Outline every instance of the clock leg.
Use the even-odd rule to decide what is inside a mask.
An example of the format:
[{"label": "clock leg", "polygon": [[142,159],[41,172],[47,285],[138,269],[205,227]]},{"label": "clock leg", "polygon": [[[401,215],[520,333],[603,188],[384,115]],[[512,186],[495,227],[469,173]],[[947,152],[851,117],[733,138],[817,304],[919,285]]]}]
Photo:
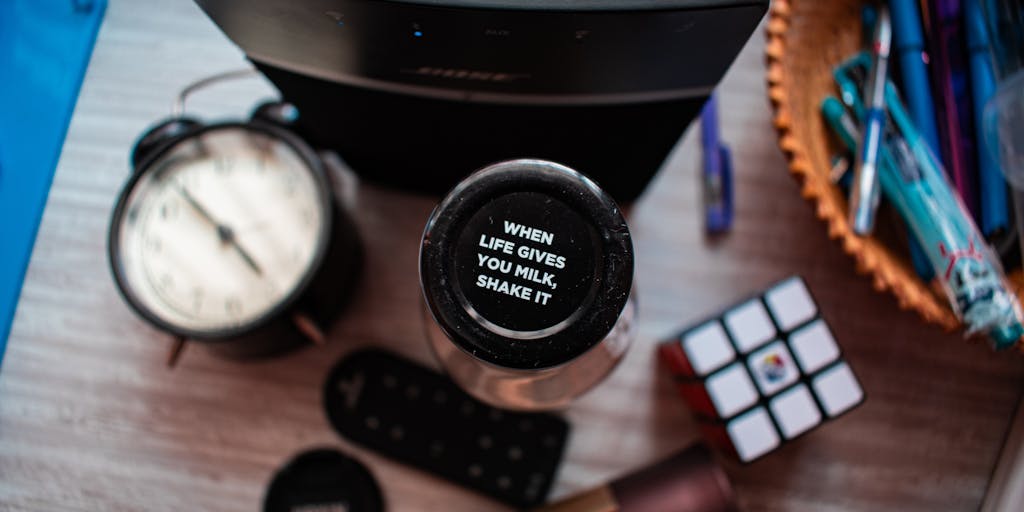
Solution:
[{"label": "clock leg", "polygon": [[315,345],[324,345],[326,337],[322,329],[307,315],[301,312],[293,313],[292,319],[295,327]]},{"label": "clock leg", "polygon": [[185,348],[187,342],[185,338],[181,337],[175,337],[173,341],[166,360],[166,364],[168,368],[174,368],[176,365],[181,355]]}]

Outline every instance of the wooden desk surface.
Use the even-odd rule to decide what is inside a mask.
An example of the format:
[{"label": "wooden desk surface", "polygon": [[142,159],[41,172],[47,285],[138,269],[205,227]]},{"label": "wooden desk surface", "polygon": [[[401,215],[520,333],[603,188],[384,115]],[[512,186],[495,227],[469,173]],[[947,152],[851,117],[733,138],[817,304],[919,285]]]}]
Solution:
[{"label": "wooden desk surface", "polygon": [[[416,273],[417,241],[433,200],[366,188],[357,195],[358,220],[366,242],[373,287],[364,281],[356,302],[331,333],[329,345],[269,361],[245,364],[218,359],[193,346],[173,372],[162,366],[169,340],[137,319],[120,300],[108,272],[104,243],[112,202],[128,174],[127,152],[141,129],[164,115],[180,86],[198,77],[243,65],[242,56],[190,1],[111,1],[53,185],[0,374],[0,510],[256,510],[273,470],[298,451],[314,445],[337,446],[371,465],[393,510],[478,511],[500,509],[495,503],[346,443],[330,430],[320,405],[322,378],[341,354],[363,345],[384,345],[423,362],[433,364],[422,334]],[[606,382],[566,411],[575,429],[553,496],[558,497],[592,486],[690,444],[700,434],[654,358],[655,340],[791,273],[806,277],[868,395],[863,407],[749,466],[726,464],[746,510],[974,510],[979,506],[1022,386],[1023,363],[922,325],[915,315],[897,311],[894,299],[874,294],[802,201],[775,144],[763,82],[763,32],[756,33],[721,87],[723,131],[733,150],[737,174],[737,222],[731,235],[712,244],[702,237],[697,132],[691,130],[632,215],[641,310],[641,333],[626,360]],[[193,111],[208,117],[244,114],[269,87],[257,82],[225,86],[199,95]]]}]

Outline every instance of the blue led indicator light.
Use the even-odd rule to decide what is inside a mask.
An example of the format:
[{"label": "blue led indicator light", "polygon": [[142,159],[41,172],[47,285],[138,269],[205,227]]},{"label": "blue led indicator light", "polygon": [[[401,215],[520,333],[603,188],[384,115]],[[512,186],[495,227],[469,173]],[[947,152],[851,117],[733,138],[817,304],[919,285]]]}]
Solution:
[{"label": "blue led indicator light", "polygon": [[418,30],[413,33],[413,35],[416,37],[422,37],[424,33]]}]

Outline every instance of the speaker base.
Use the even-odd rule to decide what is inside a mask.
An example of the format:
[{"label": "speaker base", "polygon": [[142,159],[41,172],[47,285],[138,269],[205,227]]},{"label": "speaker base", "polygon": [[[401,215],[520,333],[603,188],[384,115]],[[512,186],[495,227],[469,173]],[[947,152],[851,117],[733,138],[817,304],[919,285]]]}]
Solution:
[{"label": "speaker base", "polygon": [[301,116],[294,129],[316,148],[335,150],[365,181],[419,193],[441,196],[474,170],[499,161],[518,158],[541,158],[561,163],[587,174],[619,202],[630,202],[637,198],[660,168],[668,154],[706,101],[706,96],[667,101],[618,105],[518,105],[460,102],[371,90],[301,75],[255,60],[256,67],[278,88],[284,99],[298,107]]}]

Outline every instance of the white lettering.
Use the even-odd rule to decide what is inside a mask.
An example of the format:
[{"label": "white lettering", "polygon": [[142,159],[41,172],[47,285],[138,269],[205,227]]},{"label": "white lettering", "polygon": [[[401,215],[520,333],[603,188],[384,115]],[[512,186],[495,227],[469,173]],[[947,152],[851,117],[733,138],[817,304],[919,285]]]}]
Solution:
[{"label": "white lettering", "polygon": [[565,258],[545,251],[526,246],[518,246],[517,255],[521,258],[546,264],[546,265],[557,268],[564,268],[565,264]]},{"label": "white lettering", "polygon": [[554,234],[536,228],[532,228],[508,221],[504,221],[504,227],[505,233],[521,237],[525,239],[550,245],[554,242]]},{"label": "white lettering", "polygon": [[495,237],[490,237],[482,234],[478,246],[484,248],[499,251],[509,255],[513,254],[515,243]]},{"label": "white lettering", "polygon": [[532,300],[534,289],[522,285],[512,284],[507,281],[501,279],[490,277],[482,274],[477,277],[476,284],[478,287],[519,298],[527,301]]}]

